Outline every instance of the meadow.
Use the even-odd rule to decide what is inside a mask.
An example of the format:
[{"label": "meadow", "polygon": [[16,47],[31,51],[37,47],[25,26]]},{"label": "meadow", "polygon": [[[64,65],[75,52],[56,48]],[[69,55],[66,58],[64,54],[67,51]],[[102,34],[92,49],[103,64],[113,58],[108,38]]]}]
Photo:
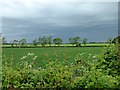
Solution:
[{"label": "meadow", "polygon": [[[92,44],[88,43],[85,45],[87,47],[104,47],[110,44],[107,43],[90,43]],[[70,44],[68,44],[64,43],[66,44],[63,43],[59,45],[62,47],[75,47],[77,46]],[[29,47],[27,48],[35,47],[37,46],[35,46],[32,44],[26,44],[22,47]],[[2,45],[3,48],[11,48],[11,45],[9,44],[7,45]],[[52,44],[51,43],[51,47],[58,47],[58,45]],[[42,45],[38,44],[37,47],[43,47],[42,46]],[[44,46],[49,47],[49,45],[47,44]],[[17,47],[21,47],[21,45],[17,45]],[[84,45],[85,44],[82,44],[80,45],[84,47]],[[15,45],[14,47],[16,47]]]},{"label": "meadow", "polygon": [[[69,63],[73,62],[76,56],[80,54],[84,54],[81,58],[81,59],[90,60],[92,59],[92,56],[97,55],[101,53],[103,49],[103,47],[42,47],[40,48],[3,48],[2,51],[2,56],[5,57],[6,57],[6,59],[10,60],[10,57],[13,61],[14,65],[15,65],[21,61],[21,57],[22,57],[28,54],[28,53],[32,53],[37,56],[36,62],[36,66],[44,66],[44,65],[47,61],[48,60],[55,60],[57,59],[61,61],[61,63],[64,59],[65,60]],[[31,60],[30,58],[29,61]]]}]

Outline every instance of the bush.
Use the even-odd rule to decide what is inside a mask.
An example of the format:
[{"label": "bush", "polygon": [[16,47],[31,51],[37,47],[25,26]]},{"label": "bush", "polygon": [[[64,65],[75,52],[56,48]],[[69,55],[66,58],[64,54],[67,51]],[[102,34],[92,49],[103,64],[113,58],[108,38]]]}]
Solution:
[{"label": "bush", "polygon": [[107,71],[107,74],[112,75],[117,75],[115,74],[119,75],[120,73],[120,63],[118,59],[118,54],[119,56],[118,49],[119,51],[118,47],[115,46],[117,45],[111,45],[105,48],[104,49],[103,53],[98,56],[99,61],[98,59],[99,63],[98,68],[102,68],[106,73]]}]

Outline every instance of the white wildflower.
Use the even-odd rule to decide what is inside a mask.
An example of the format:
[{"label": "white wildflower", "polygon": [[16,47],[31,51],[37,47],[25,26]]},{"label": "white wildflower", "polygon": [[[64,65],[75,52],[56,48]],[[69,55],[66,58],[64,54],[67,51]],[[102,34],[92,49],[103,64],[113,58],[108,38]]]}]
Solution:
[{"label": "white wildflower", "polygon": [[34,60],[38,57],[36,56],[32,59]]},{"label": "white wildflower", "polygon": [[28,53],[28,56],[33,56],[35,54],[33,53]]},{"label": "white wildflower", "polygon": [[30,54],[32,53],[28,53],[28,56],[32,55]]},{"label": "white wildflower", "polygon": [[32,66],[33,65],[29,65],[30,69]]},{"label": "white wildflower", "polygon": [[81,56],[83,54],[78,54]]},{"label": "white wildflower", "polygon": [[93,60],[96,61],[97,61],[97,59]]},{"label": "white wildflower", "polygon": [[91,54],[88,55],[91,56]]},{"label": "white wildflower", "polygon": [[82,53],[83,56],[85,53]]},{"label": "white wildflower", "polygon": [[42,69],[40,66],[39,69]]},{"label": "white wildflower", "polygon": [[93,58],[96,58],[96,56],[93,56]]},{"label": "white wildflower", "polygon": [[28,56],[24,56],[20,59],[24,59]]},{"label": "white wildflower", "polygon": [[35,55],[33,54],[35,53],[31,53],[31,56]]},{"label": "white wildflower", "polygon": [[90,58],[92,54],[90,54],[89,53],[88,58]]}]

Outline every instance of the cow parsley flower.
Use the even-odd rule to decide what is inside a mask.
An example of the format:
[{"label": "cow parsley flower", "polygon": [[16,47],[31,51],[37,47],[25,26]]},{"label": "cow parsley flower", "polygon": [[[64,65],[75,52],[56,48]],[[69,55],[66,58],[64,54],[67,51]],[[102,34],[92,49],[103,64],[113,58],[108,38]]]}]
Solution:
[{"label": "cow parsley flower", "polygon": [[33,53],[28,53],[28,56],[33,56],[35,54]]},{"label": "cow parsley flower", "polygon": [[38,56],[34,56],[33,60],[35,60],[37,57]]},{"label": "cow parsley flower", "polygon": [[93,58],[96,58],[96,56],[93,56]]},{"label": "cow parsley flower", "polygon": [[21,59],[21,60],[26,58],[28,56],[23,56]]},{"label": "cow parsley flower", "polygon": [[30,69],[32,66],[33,65],[29,65]]}]

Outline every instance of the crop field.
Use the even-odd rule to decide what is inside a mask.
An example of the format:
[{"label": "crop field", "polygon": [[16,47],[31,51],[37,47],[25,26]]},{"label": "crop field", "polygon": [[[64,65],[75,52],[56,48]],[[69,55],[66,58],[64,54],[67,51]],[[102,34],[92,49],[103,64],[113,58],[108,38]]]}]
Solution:
[{"label": "crop field", "polygon": [[[28,53],[32,53],[36,56],[37,56],[36,62],[36,66],[44,66],[44,65],[47,61],[48,60],[55,60],[57,59],[61,61],[61,63],[64,59],[65,60],[69,63],[69,62],[73,62],[76,56],[77,55],[82,54],[81,59],[90,60],[92,59],[92,56],[97,55],[101,53],[103,49],[103,47],[45,47],[43,48],[3,48],[2,53],[3,57],[6,57],[7,60],[13,60],[14,65],[15,65],[21,61],[21,57],[22,57],[28,54]],[[33,59],[29,58],[27,60],[31,61]]]},{"label": "crop field", "polygon": [[[102,43],[100,44],[86,44],[86,47],[94,47],[92,46],[96,47],[94,46],[99,47],[110,45],[107,43]],[[61,47],[75,47],[75,45],[69,44],[60,44]],[[34,47],[34,45],[32,44],[25,44],[24,47]],[[11,45],[2,45],[2,47],[11,47]],[[57,46],[58,45],[52,44],[51,45],[53,47]],[[37,47],[41,47],[42,46],[38,44]],[[48,44],[44,46],[48,47],[50,45],[48,45]],[[84,46],[84,44],[81,44],[81,46]],[[20,45],[17,45],[17,47],[20,47]],[[15,45],[14,47],[16,47]]]}]

